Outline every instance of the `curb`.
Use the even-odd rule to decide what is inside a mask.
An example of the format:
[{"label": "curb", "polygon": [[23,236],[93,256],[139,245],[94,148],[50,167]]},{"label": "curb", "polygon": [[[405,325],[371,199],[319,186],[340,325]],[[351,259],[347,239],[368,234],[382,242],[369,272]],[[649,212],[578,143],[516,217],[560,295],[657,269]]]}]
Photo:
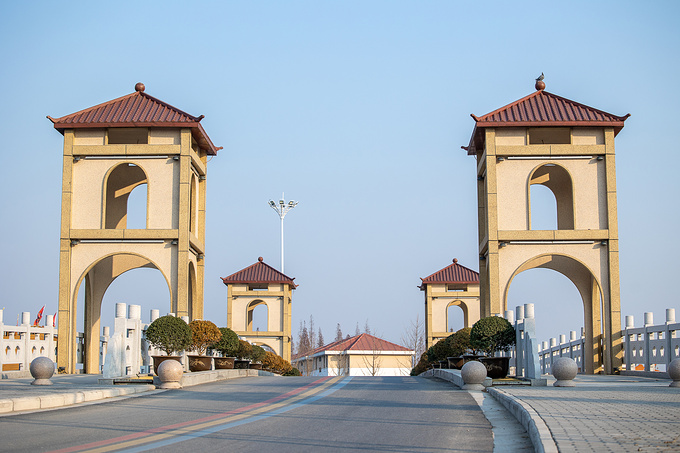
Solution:
[{"label": "curb", "polygon": [[0,400],[0,415],[5,415],[21,411],[45,409],[49,409],[105,399],[136,394],[151,391],[156,389],[154,385],[148,384],[144,385],[140,385],[100,389],[72,392],[43,395],[31,397],[23,397]]},{"label": "curb", "polygon": [[487,388],[486,391],[494,398],[510,411],[526,430],[537,453],[557,453],[558,449],[552,436],[550,431],[544,421],[531,406],[501,390],[497,388]]}]

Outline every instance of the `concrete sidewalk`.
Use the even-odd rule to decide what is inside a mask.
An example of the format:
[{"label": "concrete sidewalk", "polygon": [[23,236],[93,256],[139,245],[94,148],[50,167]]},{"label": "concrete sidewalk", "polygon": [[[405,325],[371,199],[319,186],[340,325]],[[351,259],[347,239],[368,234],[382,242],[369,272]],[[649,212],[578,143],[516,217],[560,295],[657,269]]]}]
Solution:
[{"label": "concrete sidewalk", "polygon": [[[54,385],[46,386],[38,386],[30,385],[34,378],[0,379],[0,416],[9,415],[32,410],[51,409],[119,397],[131,396],[149,392],[161,392],[166,390],[157,390],[155,384],[161,384],[156,376],[153,384],[133,384],[115,385],[100,383],[101,375],[91,375],[83,374],[67,375],[54,375],[51,379]],[[249,376],[272,375],[272,373],[258,370],[214,370],[202,372],[185,373],[182,379],[182,386],[187,387],[204,383]]]},{"label": "concrete sidewalk", "polygon": [[[629,376],[578,375],[574,381],[577,387],[553,387],[553,376],[543,376],[549,381],[547,386],[528,386],[512,385],[489,387],[485,390],[508,409],[526,429],[537,452],[565,452],[680,451],[680,388],[669,388],[671,380]],[[435,376],[449,380],[455,384],[460,373],[453,370],[436,370]],[[450,380],[444,374],[452,374]]]}]

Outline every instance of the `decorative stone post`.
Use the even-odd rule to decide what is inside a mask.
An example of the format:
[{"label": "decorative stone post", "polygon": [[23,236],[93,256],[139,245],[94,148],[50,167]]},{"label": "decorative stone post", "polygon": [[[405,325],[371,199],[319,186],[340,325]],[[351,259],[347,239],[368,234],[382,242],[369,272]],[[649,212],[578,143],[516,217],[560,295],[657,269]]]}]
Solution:
[{"label": "decorative stone post", "polygon": [[34,379],[31,385],[51,385],[53,384],[50,379],[54,374],[55,366],[54,362],[49,357],[37,357],[30,363],[30,372]]},{"label": "decorative stone post", "polygon": [[487,371],[485,366],[481,362],[475,361],[469,361],[461,368],[461,374],[464,384],[462,388],[465,390],[484,390],[483,382],[487,376]]},{"label": "decorative stone post", "polygon": [[573,380],[576,376],[578,371],[578,367],[575,361],[568,357],[560,357],[555,360],[552,366],[552,373],[556,380],[553,386],[560,387],[575,387]]},{"label": "decorative stone post", "polygon": [[164,360],[158,367],[156,371],[157,374],[162,383],[160,387],[162,389],[177,389],[182,388],[180,382],[183,376],[184,368],[177,360]]},{"label": "decorative stone post", "polygon": [[668,368],[668,373],[670,377],[673,381],[668,387],[675,387],[680,388],[680,359],[674,359],[670,364]]}]

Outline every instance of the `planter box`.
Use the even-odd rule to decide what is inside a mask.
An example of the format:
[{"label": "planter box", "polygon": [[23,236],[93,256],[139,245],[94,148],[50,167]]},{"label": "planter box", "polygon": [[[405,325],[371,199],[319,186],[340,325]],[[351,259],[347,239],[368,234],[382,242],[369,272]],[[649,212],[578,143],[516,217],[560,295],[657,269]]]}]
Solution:
[{"label": "planter box", "polygon": [[221,369],[232,369],[234,368],[234,364],[235,358],[233,357],[213,357],[214,361],[215,367],[216,370]]},{"label": "planter box", "polygon": [[485,357],[478,360],[484,364],[487,369],[487,376],[492,379],[500,379],[504,378],[508,375],[509,369],[509,357]]},{"label": "planter box", "polygon": [[212,366],[212,357],[207,356],[188,355],[189,364],[189,368],[191,372],[207,371],[211,370]]}]

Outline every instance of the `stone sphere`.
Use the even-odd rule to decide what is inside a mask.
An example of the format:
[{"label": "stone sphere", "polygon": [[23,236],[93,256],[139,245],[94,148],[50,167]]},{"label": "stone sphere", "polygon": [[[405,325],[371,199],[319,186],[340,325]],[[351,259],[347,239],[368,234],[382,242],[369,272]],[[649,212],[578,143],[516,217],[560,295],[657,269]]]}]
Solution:
[{"label": "stone sphere", "polygon": [[55,368],[54,362],[49,357],[36,357],[31,363],[29,368],[31,374],[35,380],[31,383],[34,385],[52,385],[50,378],[53,376]]},{"label": "stone sphere", "polygon": [[477,361],[471,361],[464,364],[461,370],[461,376],[465,384],[480,385],[482,384],[487,376],[487,369],[481,362]]},{"label": "stone sphere", "polygon": [[668,368],[668,373],[670,377],[673,381],[670,385],[672,387],[680,387],[680,359],[674,359],[670,364]]},{"label": "stone sphere", "polygon": [[574,386],[573,381],[578,372],[578,367],[576,363],[573,359],[566,357],[560,357],[553,362],[552,369],[552,373],[557,381],[552,385],[557,386]]},{"label": "stone sphere", "polygon": [[164,360],[158,367],[156,372],[162,384],[161,384],[160,388],[165,389],[181,388],[180,381],[183,375],[184,368],[181,363],[175,360]]}]

